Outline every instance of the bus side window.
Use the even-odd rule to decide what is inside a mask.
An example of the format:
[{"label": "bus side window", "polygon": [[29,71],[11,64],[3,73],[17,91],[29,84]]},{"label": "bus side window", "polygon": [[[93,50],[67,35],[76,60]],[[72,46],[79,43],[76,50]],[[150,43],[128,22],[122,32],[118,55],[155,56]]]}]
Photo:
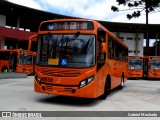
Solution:
[{"label": "bus side window", "polygon": [[108,41],[108,58],[111,59],[112,57],[112,51],[113,53],[112,48],[112,42],[109,36]]},{"label": "bus side window", "polygon": [[110,59],[114,59],[115,57],[115,48],[113,39],[109,36],[108,39],[108,58]]}]

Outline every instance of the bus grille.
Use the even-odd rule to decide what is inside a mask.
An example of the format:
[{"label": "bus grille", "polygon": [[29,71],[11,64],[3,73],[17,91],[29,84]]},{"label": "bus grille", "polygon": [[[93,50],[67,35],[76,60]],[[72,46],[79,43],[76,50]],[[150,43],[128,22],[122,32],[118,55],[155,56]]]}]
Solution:
[{"label": "bus grille", "polygon": [[49,91],[52,91],[52,86],[50,85],[46,85],[46,89]]},{"label": "bus grille", "polygon": [[47,69],[45,70],[46,69],[41,69],[40,72],[44,75],[50,76],[61,77],[77,77],[83,75],[78,71],[74,71],[76,70],[73,71],[69,71],[71,70],[66,71],[62,70],[64,71],[60,70]]}]

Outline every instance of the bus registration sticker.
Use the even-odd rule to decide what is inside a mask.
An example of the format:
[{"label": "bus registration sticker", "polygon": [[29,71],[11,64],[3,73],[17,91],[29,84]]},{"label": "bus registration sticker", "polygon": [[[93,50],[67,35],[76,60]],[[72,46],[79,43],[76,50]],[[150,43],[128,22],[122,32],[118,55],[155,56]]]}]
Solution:
[{"label": "bus registration sticker", "polygon": [[59,59],[48,59],[48,64],[53,65],[58,65]]}]

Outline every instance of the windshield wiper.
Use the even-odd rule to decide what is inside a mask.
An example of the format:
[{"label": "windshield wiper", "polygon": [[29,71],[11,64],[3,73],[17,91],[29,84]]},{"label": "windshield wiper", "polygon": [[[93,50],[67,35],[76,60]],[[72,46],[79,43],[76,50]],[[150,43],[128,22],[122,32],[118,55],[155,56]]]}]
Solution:
[{"label": "windshield wiper", "polygon": [[73,37],[71,39],[67,45],[68,46],[69,46],[71,42],[77,38],[80,34],[80,32],[76,32],[78,33],[75,33]]},{"label": "windshield wiper", "polygon": [[79,32],[75,33],[75,34],[72,39],[76,39],[80,34],[80,32]]}]

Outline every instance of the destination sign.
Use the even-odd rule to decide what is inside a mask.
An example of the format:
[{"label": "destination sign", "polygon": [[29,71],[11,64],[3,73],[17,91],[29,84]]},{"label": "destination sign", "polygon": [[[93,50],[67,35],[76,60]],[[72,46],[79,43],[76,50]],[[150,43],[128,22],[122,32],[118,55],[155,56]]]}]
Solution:
[{"label": "destination sign", "polygon": [[73,22],[69,21],[66,21],[62,22],[46,22],[42,23],[41,27],[40,25],[40,30],[43,31],[47,31],[62,30],[93,30],[94,28],[93,23],[90,21],[75,21]]},{"label": "destination sign", "polygon": [[156,60],[160,60],[160,57],[152,57],[149,59]]},{"label": "destination sign", "polygon": [[142,59],[142,57],[138,56],[130,56],[127,58],[132,59]]}]

